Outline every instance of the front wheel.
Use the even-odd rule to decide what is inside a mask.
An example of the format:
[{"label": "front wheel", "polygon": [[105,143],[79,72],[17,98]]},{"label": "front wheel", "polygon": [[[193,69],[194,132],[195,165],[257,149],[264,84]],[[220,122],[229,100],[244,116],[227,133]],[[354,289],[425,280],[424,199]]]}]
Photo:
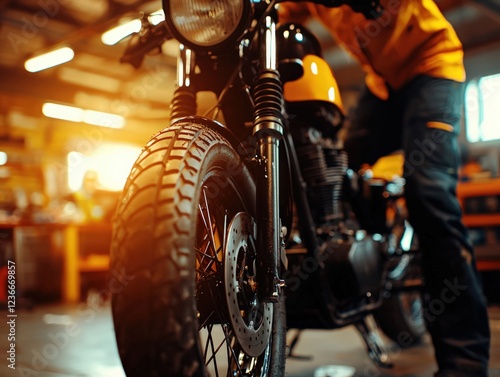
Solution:
[{"label": "front wheel", "polygon": [[217,133],[201,125],[187,121],[177,123],[156,135],[147,145],[133,167],[115,218],[112,247],[112,268],[127,276],[127,283],[112,297],[112,312],[120,357],[127,377],[148,376],[267,376],[282,375],[284,371],[284,314],[281,303],[273,305],[260,299],[257,288],[258,273],[256,259],[255,188],[247,169],[229,143]]}]

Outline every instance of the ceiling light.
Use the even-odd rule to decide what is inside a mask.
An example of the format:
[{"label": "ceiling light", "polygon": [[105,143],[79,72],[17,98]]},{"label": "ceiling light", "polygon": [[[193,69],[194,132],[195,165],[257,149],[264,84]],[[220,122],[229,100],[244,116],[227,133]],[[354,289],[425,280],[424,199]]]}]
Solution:
[{"label": "ceiling light", "polygon": [[165,17],[163,9],[160,9],[152,13],[148,16],[148,20],[152,25],[156,25],[164,21],[165,19]]},{"label": "ceiling light", "polygon": [[58,65],[65,63],[73,59],[74,55],[74,51],[68,47],[63,47],[56,50],[51,51],[41,55],[28,59],[25,63],[25,69],[30,72],[36,72]]},{"label": "ceiling light", "polygon": [[76,107],[52,103],[49,102],[44,104],[42,108],[42,112],[45,116],[53,118],[75,122],[83,122],[84,111],[83,109]]},{"label": "ceiling light", "polygon": [[88,124],[105,127],[114,128],[123,128],[125,121],[123,117],[118,115],[102,112],[91,110],[85,110],[83,120],[83,122]]},{"label": "ceiling light", "polygon": [[117,43],[124,38],[128,36],[141,30],[142,23],[140,19],[135,19],[109,30],[102,34],[101,39],[102,42],[107,45],[113,45]]},{"label": "ceiling light", "polygon": [[8,156],[6,152],[0,151],[0,165],[2,165],[6,164],[7,160],[8,160]]},{"label": "ceiling light", "polygon": [[109,113],[82,109],[77,107],[47,102],[42,106],[42,113],[47,117],[76,122],[82,122],[93,125],[111,128],[123,128],[125,124],[125,119],[121,116]]}]

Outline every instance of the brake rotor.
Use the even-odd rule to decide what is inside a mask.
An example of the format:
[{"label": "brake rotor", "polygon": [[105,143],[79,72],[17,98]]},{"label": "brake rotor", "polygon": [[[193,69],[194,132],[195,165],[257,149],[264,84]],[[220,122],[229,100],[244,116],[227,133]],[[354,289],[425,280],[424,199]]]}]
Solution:
[{"label": "brake rotor", "polygon": [[224,275],[226,298],[230,318],[234,333],[243,351],[249,356],[256,357],[263,353],[267,346],[270,338],[273,313],[273,307],[271,303],[262,303],[257,295],[255,249],[256,225],[251,216],[242,212],[235,215],[228,228],[225,249]]}]

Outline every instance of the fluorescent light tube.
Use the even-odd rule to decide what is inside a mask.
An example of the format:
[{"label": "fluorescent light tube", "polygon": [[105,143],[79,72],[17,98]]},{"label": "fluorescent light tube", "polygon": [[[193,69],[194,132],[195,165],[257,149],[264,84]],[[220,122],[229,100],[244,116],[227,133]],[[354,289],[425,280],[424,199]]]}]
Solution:
[{"label": "fluorescent light tube", "polygon": [[102,112],[91,110],[85,110],[84,115],[83,122],[93,125],[111,128],[119,129],[124,127],[125,121],[123,117],[118,115]]},{"label": "fluorescent light tube", "polygon": [[42,112],[45,116],[53,118],[75,122],[82,122],[84,115],[84,110],[80,108],[76,107],[47,102],[42,106]]},{"label": "fluorescent light tube", "polygon": [[37,72],[58,65],[65,63],[73,59],[74,55],[74,51],[68,47],[63,47],[56,50],[51,51],[34,57],[29,59],[25,63],[25,69],[30,72]]},{"label": "fluorescent light tube", "polygon": [[47,102],[42,106],[42,113],[46,116],[52,118],[76,122],[83,122],[89,124],[98,126],[118,129],[124,127],[125,123],[125,119],[121,116],[109,113],[90,110],[86,110],[76,107]]},{"label": "fluorescent light tube", "polygon": [[3,165],[7,163],[8,157],[7,153],[3,151],[0,151],[0,165]]},{"label": "fluorescent light tube", "polygon": [[142,23],[139,19],[135,19],[111,29],[107,31],[101,35],[101,40],[104,44],[109,45],[114,45],[124,38],[130,35],[135,32],[139,32],[141,29]]}]

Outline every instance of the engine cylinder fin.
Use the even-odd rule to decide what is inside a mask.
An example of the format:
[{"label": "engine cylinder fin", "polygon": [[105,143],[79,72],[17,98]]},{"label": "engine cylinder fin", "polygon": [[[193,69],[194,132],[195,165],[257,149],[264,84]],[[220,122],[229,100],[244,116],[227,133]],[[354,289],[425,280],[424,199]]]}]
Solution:
[{"label": "engine cylinder fin", "polygon": [[342,149],[330,146],[320,140],[317,142],[312,142],[298,147],[298,155],[302,174],[308,186],[307,191],[312,211],[316,222],[320,226],[328,225],[342,218],[341,197],[342,187],[348,161],[346,152]]}]

